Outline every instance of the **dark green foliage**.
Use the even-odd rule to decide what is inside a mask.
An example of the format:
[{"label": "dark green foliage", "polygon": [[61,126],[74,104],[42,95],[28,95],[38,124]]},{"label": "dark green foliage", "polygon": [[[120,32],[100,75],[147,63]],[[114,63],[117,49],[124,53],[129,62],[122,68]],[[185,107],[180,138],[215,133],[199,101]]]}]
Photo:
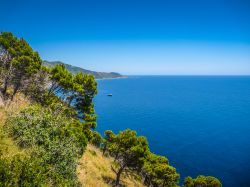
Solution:
[{"label": "dark green foliage", "polygon": [[103,148],[103,155],[106,151],[115,158],[115,163],[117,170],[113,166],[112,169],[117,175],[116,181],[116,185],[120,184],[119,183],[120,177],[123,172],[127,172],[134,171],[143,176],[145,185],[149,186],[158,187],[174,187],[178,186],[179,175],[174,167],[170,166],[168,161],[166,157],[161,156],[151,153],[148,147],[148,143],[145,137],[139,136],[136,135],[136,132],[128,129],[128,130],[123,131],[116,135],[110,130],[105,131],[104,143]]},{"label": "dark green foliage", "polygon": [[149,152],[146,157],[142,171],[142,175],[144,176],[144,183],[149,186],[162,186],[171,187],[178,186],[178,184],[179,174],[177,173],[175,168],[169,165],[169,163],[166,157],[162,156],[159,156],[150,152]]},{"label": "dark green foliage", "polygon": [[184,186],[182,187],[222,187],[222,185],[218,179],[214,177],[210,176],[205,176],[201,175],[197,177],[198,178],[193,179],[190,177],[186,177],[185,179]]},{"label": "dark green foliage", "polygon": [[52,93],[57,95],[60,94],[59,97],[63,97],[65,93],[63,92],[66,92],[71,88],[73,87],[73,83],[72,74],[62,65],[58,65],[56,66],[50,70],[50,80],[51,80],[50,84],[49,93]]},{"label": "dark green foliage", "polygon": [[76,180],[72,180],[64,177],[59,173],[55,172],[51,166],[45,163],[42,157],[40,158],[35,155],[31,155],[30,157],[18,155],[16,155],[11,158],[6,158],[0,157],[0,186],[18,187],[37,186],[59,186],[57,187],[66,186],[79,186],[79,184]]},{"label": "dark green foliage", "polygon": [[49,180],[54,184],[63,184],[62,182],[68,181],[68,182],[76,185],[78,184],[76,174],[77,159],[81,156],[87,143],[85,136],[81,130],[80,124],[66,117],[63,112],[58,111],[54,111],[49,108],[45,109],[39,106],[33,106],[23,111],[17,115],[9,118],[7,123],[10,134],[21,148],[28,148],[32,150],[32,158],[41,158],[40,162],[46,169],[45,173],[48,172],[50,173],[45,180]]},{"label": "dark green foliage", "polygon": [[106,130],[105,133],[105,135],[103,139],[102,150],[103,148],[103,156],[107,150],[110,146],[111,143],[115,140],[114,137],[115,139],[115,134],[110,130]]},{"label": "dark green foliage", "polygon": [[[32,75],[30,78],[30,79],[25,80],[22,88],[21,91],[32,100],[37,102],[39,103],[46,104],[47,98],[48,100],[47,93],[47,87],[46,87],[48,80],[48,76],[49,70],[45,67],[41,67],[41,68],[36,74],[32,74]],[[51,96],[50,98],[52,98]]]},{"label": "dark green foliage", "polygon": [[96,128],[96,117],[93,103],[93,99],[97,92],[97,84],[93,76],[80,73],[73,75],[66,69],[64,65],[60,64],[53,67],[50,71],[50,78],[49,76],[50,84],[49,91],[45,95],[44,103],[50,106],[60,101],[66,105],[67,105],[68,111],[66,115],[70,114],[69,118],[70,117],[82,120],[81,125],[82,129],[80,130],[85,133],[86,136],[89,141],[96,145],[101,142],[101,136],[95,132],[93,133],[91,129]]},{"label": "dark green foliage", "polygon": [[178,186],[178,184],[179,174],[176,173],[176,169],[174,167],[170,166],[167,164],[156,164],[152,174],[154,177],[152,181],[155,187],[156,186],[169,187],[173,187]]},{"label": "dark green foliage", "polygon": [[102,145],[103,139],[101,135],[99,135],[101,134],[95,131],[94,132],[93,130],[92,135],[90,142],[91,143],[97,147],[100,147],[101,143]]},{"label": "dark green foliage", "polygon": [[23,38],[19,39],[11,33],[7,32],[0,33],[0,85],[1,93],[5,99],[8,95],[7,91],[11,88],[12,92],[10,95],[12,100],[18,91],[24,87],[26,82],[35,74],[40,70],[42,62],[37,52],[34,52],[32,48],[29,45]]},{"label": "dark green foliage", "polygon": [[137,136],[136,132],[128,129],[126,130],[121,132],[112,138],[115,138],[113,139],[114,140],[109,142],[108,149],[110,154],[115,157],[115,161],[117,165],[117,169],[116,170],[113,166],[112,169],[116,174],[116,185],[119,185],[120,179],[121,174],[128,169],[129,170],[139,171],[142,167],[144,163],[144,160],[148,151],[148,143],[145,137],[139,136]]},{"label": "dark green foliage", "polygon": [[97,84],[93,76],[80,73],[73,75],[66,69],[64,65],[60,64],[61,65],[57,65],[50,70],[50,85],[47,97],[49,99],[55,95],[59,97],[61,101],[65,103],[76,110],[78,114],[77,117],[82,119],[85,123],[85,125],[92,129],[96,127],[96,117],[94,109],[93,100],[94,97],[97,93]]},{"label": "dark green foliage", "polygon": [[145,180],[144,181],[145,184],[155,186],[167,186],[171,187],[178,186],[178,184],[179,174],[176,173],[176,169],[174,167],[170,166],[168,161],[166,157],[156,155],[152,153],[148,153],[148,154],[145,160],[144,165],[142,172],[143,175]]},{"label": "dark green foliage", "polygon": [[[93,98],[97,93],[97,84],[93,76],[89,75],[81,74],[83,73],[79,73],[74,76],[73,83],[73,90],[71,91],[75,92],[72,94],[73,100],[73,101],[77,102],[75,104],[76,109],[82,113],[82,114],[86,115],[86,114],[90,115],[94,113],[94,107],[92,102]],[[91,125],[89,125],[93,128],[95,128],[95,126]],[[92,119],[91,119],[88,121],[92,121]]]},{"label": "dark green foliage", "polygon": [[12,158],[4,158],[0,157],[0,186],[11,186],[15,187],[20,186],[43,186],[47,184],[48,186],[48,183],[46,173],[47,168],[42,165],[42,160],[39,159],[35,157],[33,158],[26,157],[18,155],[17,155]]}]

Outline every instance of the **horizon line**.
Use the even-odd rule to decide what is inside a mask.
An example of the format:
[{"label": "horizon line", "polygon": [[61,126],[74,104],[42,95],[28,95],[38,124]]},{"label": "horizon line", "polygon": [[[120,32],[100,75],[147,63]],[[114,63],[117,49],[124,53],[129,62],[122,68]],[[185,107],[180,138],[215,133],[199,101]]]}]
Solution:
[{"label": "horizon line", "polygon": [[250,76],[250,74],[224,74],[226,75],[222,74],[172,74],[174,75],[168,74],[162,74],[158,75],[154,74],[149,74],[137,75],[125,75],[121,74],[121,75],[126,77],[127,76],[127,77],[136,76]]}]

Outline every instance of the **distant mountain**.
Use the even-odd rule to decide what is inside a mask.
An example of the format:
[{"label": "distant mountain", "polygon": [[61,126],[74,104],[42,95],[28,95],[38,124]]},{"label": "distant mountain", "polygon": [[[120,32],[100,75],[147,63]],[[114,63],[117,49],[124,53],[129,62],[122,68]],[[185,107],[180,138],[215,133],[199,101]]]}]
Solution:
[{"label": "distant mountain", "polygon": [[117,78],[122,77],[124,76],[120,74],[115,72],[99,72],[88,70],[78,67],[67,64],[60,61],[43,61],[43,65],[51,68],[52,67],[58,64],[64,64],[67,69],[74,74],[76,74],[80,72],[84,73],[85,74],[89,74],[94,75],[96,79],[113,78]]}]

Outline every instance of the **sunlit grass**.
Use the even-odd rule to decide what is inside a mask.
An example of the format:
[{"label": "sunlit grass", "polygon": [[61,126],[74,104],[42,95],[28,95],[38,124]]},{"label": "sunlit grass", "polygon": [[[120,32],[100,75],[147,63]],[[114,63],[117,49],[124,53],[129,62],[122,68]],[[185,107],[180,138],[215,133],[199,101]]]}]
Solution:
[{"label": "sunlit grass", "polygon": [[[108,187],[112,186],[112,183],[115,179],[115,175],[113,171],[111,169],[111,165],[113,162],[113,158],[109,157],[103,156],[101,151],[95,147],[91,145],[88,145],[86,150],[83,156],[79,161],[79,163],[77,171],[79,180],[83,186],[90,187]],[[144,187],[144,186],[137,175],[133,176],[127,176],[123,175],[121,179],[122,186],[123,185],[129,187]]]},{"label": "sunlit grass", "polygon": [[17,154],[26,154],[27,150],[20,149],[15,143],[11,137],[9,137],[6,131],[7,126],[5,126],[5,123],[8,116],[18,112],[28,106],[30,102],[23,96],[21,95],[17,95],[11,103],[7,103],[5,106],[1,106],[0,109],[0,149],[2,153],[2,157],[11,157]]}]

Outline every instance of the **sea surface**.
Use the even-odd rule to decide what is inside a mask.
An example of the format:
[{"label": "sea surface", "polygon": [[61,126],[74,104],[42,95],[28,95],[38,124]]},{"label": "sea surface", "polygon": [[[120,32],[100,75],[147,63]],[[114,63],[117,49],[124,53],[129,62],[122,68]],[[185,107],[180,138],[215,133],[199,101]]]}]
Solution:
[{"label": "sea surface", "polygon": [[[98,125],[97,130],[101,133],[108,129],[112,130],[116,133],[122,130],[129,128],[137,131],[139,135],[147,136],[151,151],[157,154],[166,156],[181,176],[180,182],[182,185],[184,177],[189,176],[195,177],[200,174],[215,176],[221,181],[224,187],[250,187],[250,76],[133,76],[129,78],[98,80],[98,94],[95,99],[95,107],[98,118]],[[112,98],[106,95],[112,93]]]}]

